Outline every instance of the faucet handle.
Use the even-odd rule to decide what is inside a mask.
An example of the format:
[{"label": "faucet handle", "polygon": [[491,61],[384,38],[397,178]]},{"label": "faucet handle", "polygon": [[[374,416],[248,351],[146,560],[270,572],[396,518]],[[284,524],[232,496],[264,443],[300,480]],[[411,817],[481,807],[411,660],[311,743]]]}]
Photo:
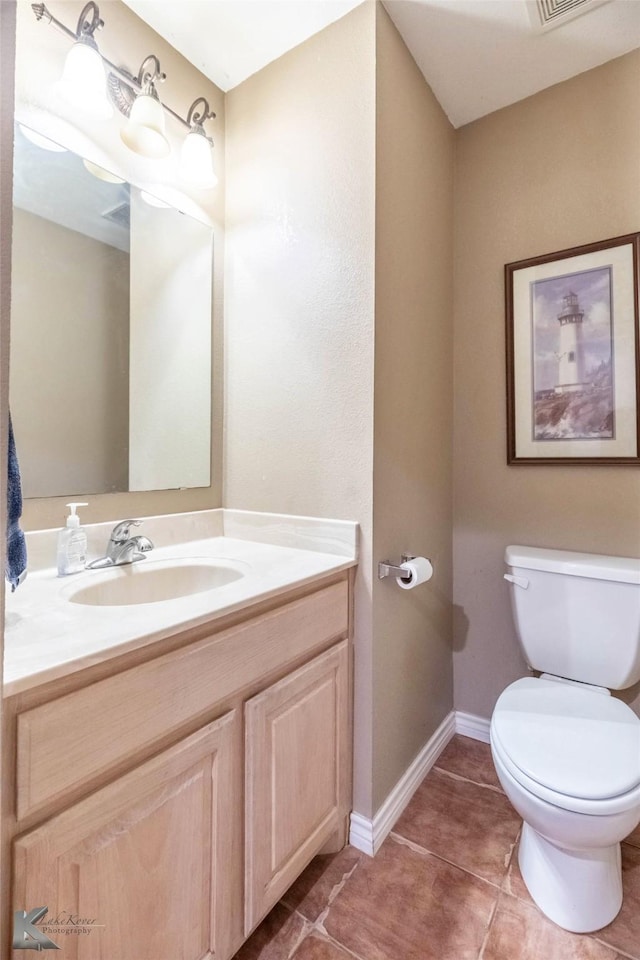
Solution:
[{"label": "faucet handle", "polygon": [[130,528],[133,526],[140,526],[143,521],[139,519],[129,519],[120,522],[113,528],[110,539],[115,542],[125,541],[129,539],[130,535]]},{"label": "faucet handle", "polygon": [[154,549],[154,544],[150,539],[143,535],[138,535],[131,538],[131,542],[135,544],[138,551],[143,554],[148,552]]}]

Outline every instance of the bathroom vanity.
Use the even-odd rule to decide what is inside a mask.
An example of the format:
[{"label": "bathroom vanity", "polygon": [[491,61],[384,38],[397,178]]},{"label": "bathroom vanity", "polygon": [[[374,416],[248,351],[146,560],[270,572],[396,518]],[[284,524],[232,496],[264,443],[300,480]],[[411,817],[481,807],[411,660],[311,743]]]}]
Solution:
[{"label": "bathroom vanity", "polygon": [[[217,536],[159,547],[160,563],[220,556],[247,572],[230,583],[177,600],[134,603],[75,603],[68,597],[83,585],[54,583],[45,571],[33,577],[59,597],[49,613],[53,629],[88,631],[93,618],[94,637],[69,639],[72,660],[49,653],[29,675],[11,642],[29,620],[30,597],[8,598],[3,843],[11,848],[12,876],[5,892],[5,914],[47,905],[52,928],[38,924],[69,958],[99,957],[105,960],[228,960],[318,851],[339,849],[346,842],[351,786],[350,637],[356,525],[280,518],[270,520],[227,510],[189,515],[223,528]],[[178,539],[168,517],[144,521],[153,540]],[[44,627],[34,610],[32,625],[37,648]],[[121,637],[109,645],[103,637],[111,631]],[[88,585],[91,572],[74,579]],[[141,576],[132,565],[124,576]]]}]

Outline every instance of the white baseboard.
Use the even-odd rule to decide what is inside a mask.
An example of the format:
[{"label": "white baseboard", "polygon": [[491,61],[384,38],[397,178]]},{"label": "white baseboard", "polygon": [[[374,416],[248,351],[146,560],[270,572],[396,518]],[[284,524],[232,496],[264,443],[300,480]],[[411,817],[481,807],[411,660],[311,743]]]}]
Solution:
[{"label": "white baseboard", "polygon": [[[359,850],[365,853],[369,856],[374,856],[374,850],[373,821],[353,811],[350,816],[349,844]],[[379,843],[375,849],[379,848]]]},{"label": "white baseboard", "polygon": [[351,813],[349,843],[359,850],[370,856],[374,856],[386,838],[412,797],[415,791],[455,733],[488,743],[490,722],[488,719],[459,711],[451,711],[444,720],[397,783],[374,816],[373,821],[355,812]]},{"label": "white baseboard", "polygon": [[451,711],[447,716],[391,791],[382,805],[371,820],[355,812],[351,813],[349,843],[370,856],[374,856],[408,803],[417,788],[455,733],[455,712]]},{"label": "white baseboard", "polygon": [[490,741],[489,731],[490,727],[490,720],[479,716],[459,711],[455,711],[455,732],[461,735],[487,743],[491,742]]}]

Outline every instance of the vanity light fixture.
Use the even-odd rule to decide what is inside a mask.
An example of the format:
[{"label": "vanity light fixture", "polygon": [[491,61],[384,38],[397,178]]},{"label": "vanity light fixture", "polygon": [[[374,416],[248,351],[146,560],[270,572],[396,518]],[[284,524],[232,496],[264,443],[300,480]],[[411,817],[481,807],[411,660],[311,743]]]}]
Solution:
[{"label": "vanity light fixture", "polygon": [[162,208],[171,209],[170,204],[148,192],[141,189],[140,194],[141,199],[150,206],[158,208]]},{"label": "vanity light fixture", "polygon": [[113,115],[113,109],[107,97],[104,65],[93,34],[105,24],[100,18],[98,5],[90,0],[81,11],[75,33],[75,41],[66,58],[62,76],[56,85],[57,92],[68,102],[80,109],[106,119]]},{"label": "vanity light fixture", "polygon": [[[150,158],[163,158],[170,154],[170,145],[165,135],[164,111],[156,90],[156,82],[163,82],[167,75],[161,71],[159,59],[154,55],[149,55],[142,63],[137,78],[141,91],[135,99],[130,109],[128,121],[121,133],[121,138],[127,147],[139,155]],[[152,64],[152,71],[147,67]]]},{"label": "vanity light fixture", "polygon": [[45,136],[20,123],[19,122],[18,126],[23,135],[32,143],[40,148],[54,152],[67,152],[67,148],[59,144]]},{"label": "vanity light fixture", "polygon": [[119,177],[102,167],[85,158],[83,160],[83,164],[87,171],[98,179],[108,183],[117,184],[122,184],[126,182],[123,178]]},{"label": "vanity light fixture", "polygon": [[182,145],[181,151],[180,172],[183,179],[205,189],[215,187],[217,183],[217,178],[214,171],[212,150],[213,142],[207,135],[203,128],[203,123],[216,115],[210,109],[207,100],[202,97],[193,102],[189,110],[187,120],[191,128]]},{"label": "vanity light fixture", "polygon": [[[199,97],[192,103],[186,120],[159,99],[156,85],[166,79],[157,56],[151,54],[145,58],[136,76],[111,62],[99,52],[93,33],[105,26],[96,3],[90,0],[81,11],[75,33],[53,16],[43,3],[32,3],[32,9],[38,21],[42,20],[54,26],[73,40],[74,44],[66,59],[62,78],[56,86],[68,101],[81,108],[90,110],[96,116],[107,118],[112,115],[111,101],[128,120],[121,133],[121,139],[128,148],[138,155],[152,159],[165,158],[172,148],[165,134],[165,113],[169,113],[188,130],[181,153],[180,174],[185,181],[200,189],[210,189],[218,183],[213,167],[212,140],[203,129],[203,123],[216,117],[205,98]],[[105,66],[108,73],[108,81],[105,75]]]}]

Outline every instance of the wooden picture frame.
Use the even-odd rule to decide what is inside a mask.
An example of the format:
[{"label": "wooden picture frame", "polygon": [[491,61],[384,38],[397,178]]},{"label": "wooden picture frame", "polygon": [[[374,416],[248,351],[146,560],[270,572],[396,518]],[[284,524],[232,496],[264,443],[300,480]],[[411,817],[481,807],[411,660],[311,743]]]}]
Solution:
[{"label": "wooden picture frame", "polygon": [[640,464],[640,351],[638,291],[640,252],[640,233],[634,233],[505,265],[507,401],[507,464]]}]

